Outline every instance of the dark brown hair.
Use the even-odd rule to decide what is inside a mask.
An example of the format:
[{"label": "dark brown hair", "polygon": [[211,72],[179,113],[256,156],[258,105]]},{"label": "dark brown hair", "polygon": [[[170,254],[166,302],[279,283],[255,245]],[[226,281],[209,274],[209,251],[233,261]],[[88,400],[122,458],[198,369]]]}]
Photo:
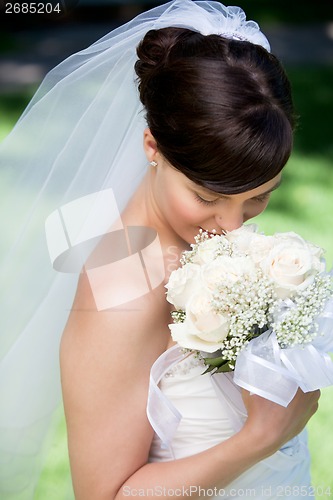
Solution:
[{"label": "dark brown hair", "polygon": [[160,152],[171,164],[193,181],[209,189],[227,194],[237,193],[252,189],[270,180],[279,173],[289,158],[292,149],[294,118],[290,84],[278,59],[260,46],[244,41],[231,40],[217,35],[206,36],[184,28],[164,28],[149,31],[137,48],[138,60],[134,66],[138,76],[140,97],[146,111],[147,124],[156,140]]}]

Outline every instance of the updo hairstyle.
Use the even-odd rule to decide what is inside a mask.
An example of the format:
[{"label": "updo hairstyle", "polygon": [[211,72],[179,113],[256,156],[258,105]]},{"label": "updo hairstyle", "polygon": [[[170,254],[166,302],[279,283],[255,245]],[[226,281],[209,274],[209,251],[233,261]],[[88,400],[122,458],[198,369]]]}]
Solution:
[{"label": "updo hairstyle", "polygon": [[176,168],[193,181],[213,191],[228,194],[234,194],[253,189],[275,177],[282,169],[290,156],[293,140],[294,115],[290,84],[282,67],[277,58],[262,47],[249,42],[227,39],[218,35],[204,35],[187,29],[171,27],[147,32],[137,49],[138,60],[134,66],[138,77],[140,98],[145,108],[147,123],[156,141],[160,152],[172,166]]}]

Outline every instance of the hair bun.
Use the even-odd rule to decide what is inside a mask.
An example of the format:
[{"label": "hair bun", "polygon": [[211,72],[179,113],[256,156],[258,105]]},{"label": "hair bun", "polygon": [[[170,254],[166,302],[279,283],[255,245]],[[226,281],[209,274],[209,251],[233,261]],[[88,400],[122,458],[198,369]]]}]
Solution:
[{"label": "hair bun", "polygon": [[191,33],[189,29],[170,27],[156,30],[152,30],[148,31],[140,43],[137,48],[137,56],[139,58],[135,64],[135,71],[138,77],[140,97],[143,104],[145,104],[145,96],[147,88],[152,76],[155,76],[160,69],[166,66],[173,48],[176,46],[180,38],[183,38],[184,33]]}]

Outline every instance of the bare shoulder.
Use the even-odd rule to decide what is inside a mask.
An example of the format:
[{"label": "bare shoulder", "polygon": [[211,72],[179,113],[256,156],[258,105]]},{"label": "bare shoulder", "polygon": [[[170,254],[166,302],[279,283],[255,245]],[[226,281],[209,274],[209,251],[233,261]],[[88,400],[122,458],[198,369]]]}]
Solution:
[{"label": "bare shoulder", "polygon": [[[68,432],[69,447],[74,488],[78,498],[98,498],[95,491],[102,489],[110,499],[130,475],[147,461],[151,441],[153,433],[146,416],[146,406],[151,365],[166,348],[169,338],[170,313],[163,283],[141,295],[136,288],[139,284],[130,272],[120,283],[118,275],[110,276],[94,290],[96,284],[86,272],[80,278],[72,310],[62,339],[60,355],[63,393]],[[127,290],[132,299],[115,304],[111,307],[99,310],[96,305],[96,292],[106,295],[119,291],[119,287],[123,287],[122,293]]]},{"label": "bare shoulder", "polygon": [[[102,286],[90,279],[86,272],[81,274],[78,284],[77,290],[67,325],[64,332],[63,339],[64,344],[71,339],[79,338],[81,344],[85,338],[94,344],[96,338],[103,338],[105,345],[126,342],[131,338],[135,343],[150,339],[150,343],[156,338],[156,346],[160,345],[159,349],[163,349],[168,339],[168,331],[167,326],[170,321],[170,307],[166,300],[164,282],[162,282],[153,289],[146,289],[129,274],[125,277],[113,276],[106,279]],[[103,299],[102,303],[107,304],[110,300],[110,307],[98,307],[98,301]]]}]

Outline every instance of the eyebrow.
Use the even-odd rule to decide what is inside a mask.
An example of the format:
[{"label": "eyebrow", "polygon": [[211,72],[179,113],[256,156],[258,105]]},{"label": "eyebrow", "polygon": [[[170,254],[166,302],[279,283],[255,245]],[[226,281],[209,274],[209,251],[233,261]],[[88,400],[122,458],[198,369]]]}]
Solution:
[{"label": "eyebrow", "polygon": [[[233,196],[233,194],[225,194],[216,192],[199,185],[195,185],[195,189],[201,191],[201,192],[211,196],[215,195],[217,197],[223,197],[227,198],[231,196]],[[267,195],[269,194],[275,190],[281,185],[282,181],[282,176],[279,181],[276,182],[271,188],[264,192],[256,195],[251,198],[256,198]],[[237,194],[242,194],[240,193],[234,193]]]},{"label": "eyebrow", "polygon": [[263,193],[260,194],[254,197],[254,198],[259,196],[263,196],[267,194],[269,194],[275,190],[281,185],[282,181],[282,176],[279,181],[275,182],[277,183],[275,184],[269,189]]}]

